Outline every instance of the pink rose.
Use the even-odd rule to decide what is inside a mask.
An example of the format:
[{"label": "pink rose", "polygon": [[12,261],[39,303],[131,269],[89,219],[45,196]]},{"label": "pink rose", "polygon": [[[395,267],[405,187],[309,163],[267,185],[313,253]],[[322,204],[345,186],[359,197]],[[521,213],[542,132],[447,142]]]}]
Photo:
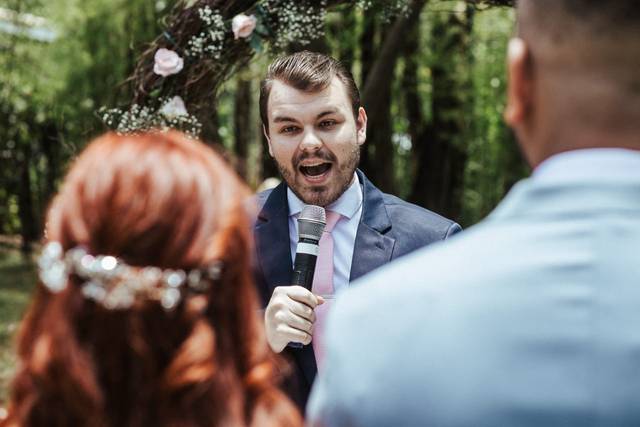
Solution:
[{"label": "pink rose", "polygon": [[232,21],[232,30],[234,34],[234,39],[242,38],[246,38],[250,36],[254,30],[256,26],[257,19],[252,15],[248,16],[244,14],[239,14],[234,17]]},{"label": "pink rose", "polygon": [[175,52],[164,48],[161,48],[156,51],[154,58],[155,62],[153,70],[155,74],[165,77],[171,75],[179,73],[183,68],[184,63],[182,58]]}]

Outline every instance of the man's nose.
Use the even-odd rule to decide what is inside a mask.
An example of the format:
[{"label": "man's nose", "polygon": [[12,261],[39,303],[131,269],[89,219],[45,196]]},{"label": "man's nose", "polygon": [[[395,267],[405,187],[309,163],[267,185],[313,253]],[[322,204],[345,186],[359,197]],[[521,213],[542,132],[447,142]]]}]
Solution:
[{"label": "man's nose", "polygon": [[300,145],[300,149],[304,151],[314,151],[320,149],[323,143],[316,133],[315,134],[314,130],[309,129],[304,132]]}]

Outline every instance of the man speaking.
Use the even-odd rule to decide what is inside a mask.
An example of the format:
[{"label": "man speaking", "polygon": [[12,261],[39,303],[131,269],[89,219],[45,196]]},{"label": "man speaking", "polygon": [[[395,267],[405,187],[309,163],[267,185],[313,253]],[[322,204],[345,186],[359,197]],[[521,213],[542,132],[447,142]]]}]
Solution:
[{"label": "man speaking", "polygon": [[[291,396],[301,408],[305,405],[318,366],[323,367],[322,325],[333,298],[353,280],[392,260],[431,243],[441,241],[460,230],[457,224],[434,213],[381,192],[357,169],[361,147],[366,141],[367,114],[360,104],[359,91],[349,71],[336,60],[325,55],[304,51],[280,58],[271,64],[261,86],[260,111],[270,153],[276,162],[284,182],[274,189],[258,195],[260,210],[254,230],[257,254],[256,282],[266,308],[265,319],[266,334],[270,346],[277,353],[285,352],[293,364],[294,373],[289,389]],[[298,240],[298,217],[307,204],[325,208],[326,224],[319,245],[317,264],[311,289],[291,285],[293,264]],[[389,283],[390,292],[395,284]]]}]

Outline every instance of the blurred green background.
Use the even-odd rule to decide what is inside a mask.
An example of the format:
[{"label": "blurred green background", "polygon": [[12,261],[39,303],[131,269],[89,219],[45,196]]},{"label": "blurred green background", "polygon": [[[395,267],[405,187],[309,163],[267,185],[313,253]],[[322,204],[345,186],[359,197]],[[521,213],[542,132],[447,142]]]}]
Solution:
[{"label": "blurred green background", "polygon": [[19,243],[16,238],[11,239],[0,235],[0,403],[6,399],[7,387],[9,383],[14,369],[15,357],[13,339],[18,327],[19,322],[35,284],[36,273],[30,258],[25,258],[19,249]]}]

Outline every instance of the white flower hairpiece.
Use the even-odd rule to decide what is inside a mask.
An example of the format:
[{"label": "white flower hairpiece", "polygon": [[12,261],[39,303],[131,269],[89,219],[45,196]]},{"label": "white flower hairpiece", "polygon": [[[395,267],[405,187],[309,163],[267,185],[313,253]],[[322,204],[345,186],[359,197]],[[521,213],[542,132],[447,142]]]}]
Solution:
[{"label": "white flower hairpiece", "polygon": [[69,276],[73,274],[83,279],[82,290],[83,295],[108,309],[129,309],[138,297],[159,301],[166,310],[173,309],[181,300],[181,290],[188,290],[198,293],[206,292],[209,288],[210,282],[219,279],[222,271],[222,262],[216,262],[204,269],[194,269],[187,272],[177,269],[163,269],[151,266],[143,267],[133,267],[112,256],[99,255],[95,256],[88,254],[84,248],[78,247],[69,250],[65,253],[60,243],[53,241],[45,246],[38,261],[40,279],[45,287],[52,293],[59,293],[66,288]]}]

